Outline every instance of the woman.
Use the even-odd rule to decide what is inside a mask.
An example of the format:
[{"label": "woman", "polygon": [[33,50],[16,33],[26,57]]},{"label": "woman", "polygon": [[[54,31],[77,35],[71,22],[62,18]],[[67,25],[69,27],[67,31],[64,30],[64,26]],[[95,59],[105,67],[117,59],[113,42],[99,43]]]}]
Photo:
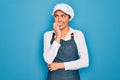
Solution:
[{"label": "woman", "polygon": [[74,16],[74,12],[72,8],[68,5],[68,4],[62,3],[55,5],[52,15],[54,16],[53,31],[49,31],[44,34],[44,59],[45,61],[48,65],[48,69],[49,69],[48,73],[47,80],[80,80],[79,72],[78,69],[86,67],[88,67],[89,63],[87,47],[85,41],[83,33],[81,31],[73,29],[68,25],[70,20],[72,20]]}]

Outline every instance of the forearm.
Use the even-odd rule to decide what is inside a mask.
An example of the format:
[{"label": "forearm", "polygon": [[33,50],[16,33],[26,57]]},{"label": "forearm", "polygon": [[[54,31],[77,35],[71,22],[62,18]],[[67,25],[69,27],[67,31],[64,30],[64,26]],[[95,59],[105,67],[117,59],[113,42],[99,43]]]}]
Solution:
[{"label": "forearm", "polygon": [[65,70],[76,70],[82,68],[88,67],[89,65],[89,61],[88,54],[84,54],[86,55],[82,55],[80,59],[72,61],[66,62],[64,62]]},{"label": "forearm", "polygon": [[59,48],[60,46],[61,45],[57,42],[55,40],[51,46],[49,46],[49,47],[44,53],[44,58],[47,64],[51,64],[56,56]]}]

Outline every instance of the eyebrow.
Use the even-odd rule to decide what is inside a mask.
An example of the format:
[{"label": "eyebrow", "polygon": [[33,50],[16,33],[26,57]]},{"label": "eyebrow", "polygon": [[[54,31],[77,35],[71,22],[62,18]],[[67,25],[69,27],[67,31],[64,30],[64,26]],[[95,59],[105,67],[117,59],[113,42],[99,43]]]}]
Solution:
[{"label": "eyebrow", "polygon": [[[60,14],[63,15],[69,15],[65,13],[62,13],[64,14]],[[58,16],[58,14],[54,14],[54,16]]]}]

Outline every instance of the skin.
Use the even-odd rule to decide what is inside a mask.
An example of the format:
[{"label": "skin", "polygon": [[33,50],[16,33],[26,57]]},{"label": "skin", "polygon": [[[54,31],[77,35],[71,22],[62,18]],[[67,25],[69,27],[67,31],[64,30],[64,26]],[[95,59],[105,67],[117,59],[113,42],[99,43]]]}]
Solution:
[{"label": "skin", "polygon": [[[59,43],[60,43],[60,39],[65,39],[66,36],[69,31],[70,30],[68,25],[70,17],[70,16],[63,12],[64,11],[58,10],[56,11],[55,11],[54,15],[54,19],[53,28],[56,34],[56,36],[55,41]],[[54,62],[50,64],[48,64],[48,67],[50,71],[54,71],[60,69],[64,69],[65,67],[64,68],[64,63],[62,62]]]}]

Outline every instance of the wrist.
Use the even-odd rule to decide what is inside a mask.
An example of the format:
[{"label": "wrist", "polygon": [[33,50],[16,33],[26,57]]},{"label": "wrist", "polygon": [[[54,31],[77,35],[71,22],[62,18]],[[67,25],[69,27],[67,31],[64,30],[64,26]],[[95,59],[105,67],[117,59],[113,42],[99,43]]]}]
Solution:
[{"label": "wrist", "polygon": [[59,67],[62,69],[64,69],[64,63],[59,63]]},{"label": "wrist", "polygon": [[56,36],[55,40],[59,43],[60,43],[61,36],[60,38],[60,36]]},{"label": "wrist", "polygon": [[61,37],[60,33],[59,35],[56,35],[56,38],[61,38]]}]

